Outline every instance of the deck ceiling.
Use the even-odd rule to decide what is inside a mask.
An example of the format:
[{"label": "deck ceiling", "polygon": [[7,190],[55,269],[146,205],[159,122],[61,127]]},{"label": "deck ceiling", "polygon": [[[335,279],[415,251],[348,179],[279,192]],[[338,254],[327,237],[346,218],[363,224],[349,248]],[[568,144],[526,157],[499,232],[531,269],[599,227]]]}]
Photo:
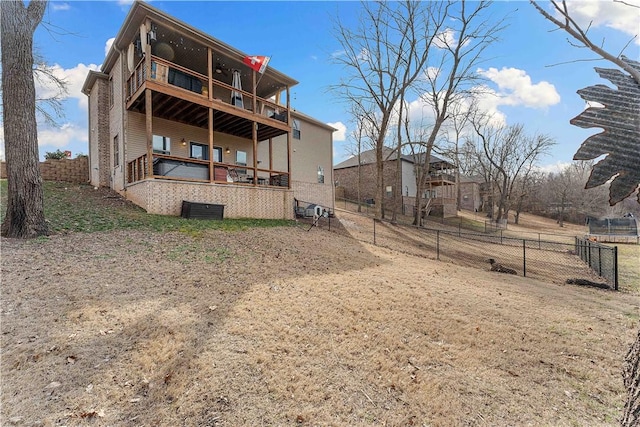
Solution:
[{"label": "deck ceiling", "polygon": [[[153,92],[152,96],[153,116],[201,128],[208,129],[208,108],[198,104],[158,92]],[[253,139],[252,128],[253,121],[221,111],[214,110],[214,131],[236,136],[247,139]],[[287,132],[260,122],[258,128],[258,141],[264,141],[285,134]],[[131,111],[146,114],[144,96],[139,96],[130,107]]]}]

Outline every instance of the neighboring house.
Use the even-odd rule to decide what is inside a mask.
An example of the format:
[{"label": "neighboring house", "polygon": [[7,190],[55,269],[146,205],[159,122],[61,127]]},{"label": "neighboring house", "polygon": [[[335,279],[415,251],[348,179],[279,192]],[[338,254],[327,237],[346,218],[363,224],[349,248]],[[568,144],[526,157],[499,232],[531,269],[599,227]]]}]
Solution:
[{"label": "neighboring house", "polygon": [[[455,179],[456,167],[452,163],[431,154],[430,158],[429,175],[423,196],[427,209],[431,215],[448,217],[456,215],[456,193]],[[358,157],[354,156],[334,166],[334,175],[337,187],[346,200],[358,200],[358,169],[361,175],[360,201],[373,200],[376,195],[376,175],[375,150],[370,150],[360,153],[360,168],[358,168]],[[420,153],[415,158],[411,155],[401,155],[401,163],[402,171],[400,191],[402,195],[402,206],[397,207],[406,215],[412,215],[415,204],[415,198],[417,190],[415,168],[423,162],[424,154]],[[385,190],[385,208],[391,208],[396,187],[395,177],[397,157],[393,149],[385,148],[383,152],[383,169]]]},{"label": "neighboring house", "polygon": [[90,181],[92,185],[111,187],[150,213],[180,215],[183,200],[224,205],[224,217],[293,218],[295,199],[334,209],[334,192],[332,170],[332,127],[293,110],[290,105],[290,88],[298,82],[268,66],[262,75],[255,68],[256,57],[251,57],[145,3],[136,1],[132,6],[105,59],[100,72],[90,71],[82,90],[89,98],[89,137]]},{"label": "neighboring house", "polygon": [[480,212],[483,207],[483,202],[481,190],[481,186],[484,181],[480,176],[470,176],[460,175],[460,208],[476,212]]}]

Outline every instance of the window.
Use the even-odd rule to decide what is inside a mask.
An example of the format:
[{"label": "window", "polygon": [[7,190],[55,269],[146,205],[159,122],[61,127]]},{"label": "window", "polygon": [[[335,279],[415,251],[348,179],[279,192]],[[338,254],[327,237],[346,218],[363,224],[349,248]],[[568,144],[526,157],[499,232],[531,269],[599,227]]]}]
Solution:
[{"label": "window", "polygon": [[[237,149],[236,154],[236,165],[242,166],[246,166],[247,164],[247,153],[243,151]],[[246,173],[246,169],[236,169],[237,172],[240,173],[244,174]]]},{"label": "window", "polygon": [[190,157],[196,159],[205,160],[209,160],[209,146],[203,144],[191,142],[190,147]]},{"label": "window", "polygon": [[324,169],[322,166],[318,166],[318,172],[317,170],[318,178],[318,183],[324,183]]},{"label": "window", "polygon": [[109,77],[109,103],[110,107],[113,107],[114,103],[114,88],[113,77]]},{"label": "window", "polygon": [[153,149],[153,153],[164,154],[170,154],[170,139],[171,138],[157,135],[153,135],[152,141]]},{"label": "window", "polygon": [[119,144],[119,139],[118,135],[116,135],[113,140],[113,163],[114,167],[118,167],[120,165]]},{"label": "window", "polygon": [[222,161],[222,148],[220,147],[214,147],[213,152],[213,161],[221,163]]},{"label": "window", "polygon": [[392,186],[386,186],[386,192],[387,196],[392,196]]},{"label": "window", "polygon": [[300,124],[299,120],[293,119],[293,138],[296,139],[301,139]]}]

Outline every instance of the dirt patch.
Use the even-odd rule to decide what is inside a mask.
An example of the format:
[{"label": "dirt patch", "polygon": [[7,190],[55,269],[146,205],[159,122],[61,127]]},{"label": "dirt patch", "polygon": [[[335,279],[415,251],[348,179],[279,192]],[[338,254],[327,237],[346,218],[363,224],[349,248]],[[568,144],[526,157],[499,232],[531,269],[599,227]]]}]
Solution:
[{"label": "dirt patch", "polygon": [[377,247],[337,233],[329,233],[323,225],[307,232],[308,226],[228,232],[204,231],[198,235],[128,231],[86,234],[72,233],[34,241],[2,240],[1,350],[2,402],[0,425],[150,425],[195,426],[320,425],[616,425],[624,399],[620,373],[624,354],[636,334],[639,300],[636,296],[543,282],[464,267]]}]

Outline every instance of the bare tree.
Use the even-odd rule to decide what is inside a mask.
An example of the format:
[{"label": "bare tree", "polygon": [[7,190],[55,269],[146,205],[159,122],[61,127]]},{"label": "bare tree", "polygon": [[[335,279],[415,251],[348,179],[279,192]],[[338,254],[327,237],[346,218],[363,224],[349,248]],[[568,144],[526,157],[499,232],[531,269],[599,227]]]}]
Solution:
[{"label": "bare tree", "polygon": [[33,69],[34,78],[41,86],[47,88],[46,93],[38,95],[36,92],[36,111],[46,124],[57,127],[59,124],[58,119],[64,117],[64,113],[62,101],[68,93],[68,84],[66,80],[56,75],[54,67],[47,63],[43,57],[38,54],[34,54],[34,71]]},{"label": "bare tree", "polygon": [[426,132],[428,136],[421,141],[422,163],[423,179],[417,179],[417,191],[415,205],[414,225],[418,224],[422,209],[422,196],[427,182],[431,153],[439,135],[443,125],[450,117],[449,107],[459,99],[468,95],[479,80],[476,70],[483,60],[482,56],[485,50],[498,39],[498,35],[505,26],[503,18],[493,22],[489,10],[490,2],[481,1],[476,3],[468,3],[463,1],[448,9],[449,25],[443,32],[437,35],[437,46],[441,54],[429,63],[429,69],[425,71],[425,78],[421,83],[422,101],[431,108],[434,118],[432,127]]},{"label": "bare tree", "polygon": [[460,183],[461,179],[461,175],[468,171],[468,155],[463,148],[464,140],[463,135],[466,129],[470,119],[477,111],[477,103],[475,103],[473,97],[463,98],[462,97],[455,102],[451,104],[451,120],[444,138],[443,146],[441,150],[442,154],[453,160],[456,166],[456,174],[455,172],[457,194],[456,195],[456,210],[461,211],[462,196]]},{"label": "bare tree", "polygon": [[351,104],[351,115],[355,123],[355,128],[352,134],[353,144],[351,154],[357,158],[357,194],[358,212],[361,212],[361,204],[362,198],[361,194],[362,186],[362,152],[372,147],[370,141],[377,134],[375,117],[368,111],[363,110],[361,104]]},{"label": "bare tree", "polygon": [[519,224],[520,215],[523,209],[525,198],[528,198],[528,191],[534,182],[535,170],[533,166],[533,162],[532,162],[525,166],[524,174],[514,180],[514,190],[515,194],[512,197],[516,199],[515,206],[514,223]]},{"label": "bare tree", "polygon": [[[530,172],[538,159],[549,150],[549,148],[556,143],[549,136],[538,134],[531,137],[525,134],[523,125],[519,124],[510,126],[494,126],[484,121],[470,120],[478,138],[478,152],[482,153],[494,172],[490,177],[495,184],[499,195],[495,220],[499,221],[507,216],[512,204],[512,198],[517,180]],[[481,153],[477,157],[482,157]]]},{"label": "bare tree", "polygon": [[3,120],[5,135],[5,146],[8,186],[6,214],[1,229],[2,235],[8,237],[29,238],[48,234],[48,229],[44,215],[42,178],[40,173],[37,134],[35,91],[33,67],[33,34],[42,19],[47,4],[47,0],[32,0],[27,7],[22,0],[0,2],[0,29],[2,65]]},{"label": "bare tree", "polygon": [[376,216],[381,219],[384,215],[384,199],[383,150],[393,118],[394,109],[403,94],[422,75],[433,40],[444,24],[449,3],[406,1],[398,3],[384,2],[362,2],[362,12],[357,29],[350,29],[338,19],[334,26],[335,37],[343,50],[333,58],[345,68],[345,78],[333,88],[343,100],[361,105],[365,111],[374,111],[376,119],[375,151],[376,155]]}]

